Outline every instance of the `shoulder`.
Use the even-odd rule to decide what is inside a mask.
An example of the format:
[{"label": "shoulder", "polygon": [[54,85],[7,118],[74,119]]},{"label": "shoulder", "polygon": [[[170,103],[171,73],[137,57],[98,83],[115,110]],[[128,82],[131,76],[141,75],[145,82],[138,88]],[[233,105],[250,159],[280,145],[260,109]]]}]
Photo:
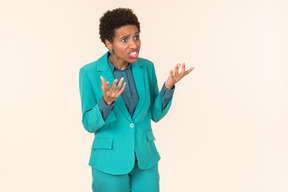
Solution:
[{"label": "shoulder", "polygon": [[97,61],[92,61],[94,62],[89,62],[91,63],[86,64],[80,68],[80,71],[86,72],[91,70],[92,69],[97,68]]},{"label": "shoulder", "polygon": [[150,81],[154,81],[152,80],[156,79],[156,75],[154,65],[154,63],[147,59],[142,58],[138,58],[137,63],[137,64],[141,69],[145,71],[145,73]]},{"label": "shoulder", "polygon": [[97,60],[84,65],[84,66],[81,67],[79,71],[80,71],[80,74],[83,73],[88,75],[93,74],[95,75],[98,69],[101,68],[102,68],[103,65],[104,67],[107,62],[107,53],[106,53]]},{"label": "shoulder", "polygon": [[96,74],[97,70],[97,61],[92,61],[94,62],[91,62],[81,67],[79,71],[79,77],[82,78],[87,77],[85,78],[90,78],[94,75],[92,74]]},{"label": "shoulder", "polygon": [[152,62],[149,60],[144,58],[140,58],[140,56],[137,60],[137,65],[138,65],[143,68],[145,68],[149,70],[154,69],[154,66],[153,62]]}]

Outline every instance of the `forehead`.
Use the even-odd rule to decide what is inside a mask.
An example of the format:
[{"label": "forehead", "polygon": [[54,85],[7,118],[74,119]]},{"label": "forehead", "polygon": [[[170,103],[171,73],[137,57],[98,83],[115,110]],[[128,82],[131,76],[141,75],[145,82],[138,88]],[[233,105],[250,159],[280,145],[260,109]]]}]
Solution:
[{"label": "forehead", "polygon": [[124,26],[123,26],[117,29],[115,29],[115,37],[118,37],[125,36],[137,33],[139,33],[138,28],[134,25],[126,25]]}]

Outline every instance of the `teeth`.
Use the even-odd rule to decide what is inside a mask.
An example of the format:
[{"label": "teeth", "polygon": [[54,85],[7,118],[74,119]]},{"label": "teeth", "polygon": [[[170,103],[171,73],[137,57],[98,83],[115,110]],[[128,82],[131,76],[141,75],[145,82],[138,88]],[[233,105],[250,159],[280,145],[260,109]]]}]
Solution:
[{"label": "teeth", "polygon": [[133,53],[130,53],[130,55],[134,56],[138,53],[135,52],[131,52]]}]

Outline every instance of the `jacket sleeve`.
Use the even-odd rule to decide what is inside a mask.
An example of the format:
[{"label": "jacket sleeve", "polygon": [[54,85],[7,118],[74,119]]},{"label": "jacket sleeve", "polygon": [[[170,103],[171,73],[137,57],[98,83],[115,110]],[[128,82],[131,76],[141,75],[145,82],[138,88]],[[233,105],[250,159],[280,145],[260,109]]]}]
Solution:
[{"label": "jacket sleeve", "polygon": [[171,90],[169,90],[165,87],[165,83],[164,83],[160,92],[161,95],[162,109],[166,107],[170,100],[171,100],[175,90],[175,84]]},{"label": "jacket sleeve", "polygon": [[167,113],[172,103],[172,101],[173,95],[167,105],[163,108],[162,105],[162,95],[159,91],[156,74],[155,71],[154,65],[152,65],[152,85],[151,83],[152,89],[151,93],[152,99],[152,105],[151,110],[152,120],[155,122],[157,122],[163,118]]},{"label": "jacket sleeve", "polygon": [[[116,117],[112,109],[111,114],[104,120],[100,111],[98,103],[97,103],[95,94],[90,82],[84,70],[81,68],[79,72],[79,85],[81,101],[82,119],[82,123],[84,127],[88,132],[92,133],[97,131],[101,128],[110,123],[116,120]],[[102,91],[100,87],[99,91]]]}]

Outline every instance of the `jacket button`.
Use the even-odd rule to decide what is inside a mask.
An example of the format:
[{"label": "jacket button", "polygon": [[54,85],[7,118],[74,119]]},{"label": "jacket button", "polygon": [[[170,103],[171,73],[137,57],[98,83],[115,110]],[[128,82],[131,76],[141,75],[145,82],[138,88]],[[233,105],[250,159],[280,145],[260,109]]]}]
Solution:
[{"label": "jacket button", "polygon": [[130,125],[130,128],[133,128],[134,126],[134,124],[132,122]]}]

